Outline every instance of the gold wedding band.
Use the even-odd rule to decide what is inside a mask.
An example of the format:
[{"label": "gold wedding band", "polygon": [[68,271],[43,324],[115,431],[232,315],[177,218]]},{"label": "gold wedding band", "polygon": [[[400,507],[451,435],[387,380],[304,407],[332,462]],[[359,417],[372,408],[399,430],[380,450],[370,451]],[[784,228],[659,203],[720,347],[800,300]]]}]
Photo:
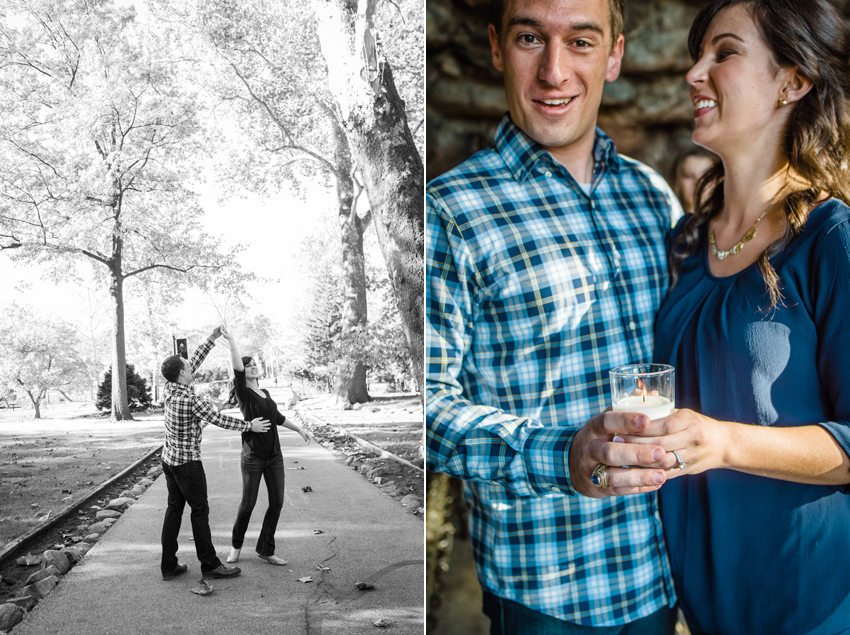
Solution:
[{"label": "gold wedding band", "polygon": [[591,473],[591,481],[593,484],[603,488],[609,487],[607,473],[610,468],[610,466],[603,464],[598,464]]}]

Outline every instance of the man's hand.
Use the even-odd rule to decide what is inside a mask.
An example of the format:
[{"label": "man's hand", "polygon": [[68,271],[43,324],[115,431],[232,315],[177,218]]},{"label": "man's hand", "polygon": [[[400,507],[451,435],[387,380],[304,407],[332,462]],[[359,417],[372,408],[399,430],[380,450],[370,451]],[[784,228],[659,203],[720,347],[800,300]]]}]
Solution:
[{"label": "man's hand", "polygon": [[261,433],[265,432],[269,429],[270,425],[269,421],[260,417],[259,417],[251,421],[251,432],[257,433]]},{"label": "man's hand", "polygon": [[218,325],[213,331],[209,337],[208,335],[208,340],[213,342],[217,339],[222,335],[222,327]]},{"label": "man's hand", "polygon": [[222,326],[219,329],[221,334],[228,342],[228,343],[232,344],[235,338],[234,337],[226,327]]},{"label": "man's hand", "polygon": [[311,440],[310,436],[302,429],[298,431],[300,435],[303,439],[308,445],[310,444]]},{"label": "man's hand", "polygon": [[[665,449],[657,445],[640,445],[614,441],[615,435],[638,435],[648,427],[650,420],[643,414],[607,411],[591,418],[578,432],[571,443],[569,454],[569,471],[572,484],[576,491],[588,497],[601,498],[608,496],[644,493],[657,490],[666,481],[665,464]],[[591,482],[591,475],[595,467],[600,464],[611,466],[607,473],[609,487],[604,488]],[[631,470],[620,466],[633,466]]]}]

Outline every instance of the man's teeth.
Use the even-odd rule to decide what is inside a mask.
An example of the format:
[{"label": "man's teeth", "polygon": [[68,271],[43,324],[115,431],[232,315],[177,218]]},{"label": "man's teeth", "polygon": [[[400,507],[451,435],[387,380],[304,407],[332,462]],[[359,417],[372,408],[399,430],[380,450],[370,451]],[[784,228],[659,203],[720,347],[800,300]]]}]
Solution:
[{"label": "man's teeth", "polygon": [[564,99],[541,100],[541,102],[547,105],[554,106],[562,105],[571,102],[573,98],[562,98]]},{"label": "man's teeth", "polygon": [[695,109],[698,110],[703,108],[712,107],[717,105],[717,101],[711,100],[706,99],[697,101],[695,105]]}]

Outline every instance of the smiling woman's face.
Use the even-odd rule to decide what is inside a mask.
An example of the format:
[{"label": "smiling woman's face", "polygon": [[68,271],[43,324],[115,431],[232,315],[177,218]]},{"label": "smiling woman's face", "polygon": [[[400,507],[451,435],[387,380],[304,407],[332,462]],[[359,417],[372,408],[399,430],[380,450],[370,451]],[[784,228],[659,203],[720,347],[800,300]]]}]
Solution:
[{"label": "smiling woman's face", "polygon": [[246,377],[257,378],[260,376],[260,369],[255,359],[253,359],[245,365]]},{"label": "smiling woman's face", "polygon": [[687,74],[694,111],[695,123],[693,142],[722,155],[737,148],[752,149],[754,145],[772,139],[777,144],[787,116],[777,106],[787,76],[777,66],[746,4],[736,4],[724,10],[714,19],[706,33],[699,58]]}]

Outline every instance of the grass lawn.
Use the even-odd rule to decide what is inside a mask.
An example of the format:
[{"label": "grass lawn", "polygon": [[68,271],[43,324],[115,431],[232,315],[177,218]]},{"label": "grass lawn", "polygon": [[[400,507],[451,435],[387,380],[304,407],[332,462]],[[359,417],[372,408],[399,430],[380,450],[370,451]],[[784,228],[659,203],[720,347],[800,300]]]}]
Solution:
[{"label": "grass lawn", "polygon": [[32,409],[0,410],[0,547],[39,524],[71,503],[85,497],[101,484],[162,443],[164,439],[162,415],[138,414],[137,421],[111,422],[108,418],[98,417],[91,403],[60,404],[42,409],[43,419],[33,419]]}]

